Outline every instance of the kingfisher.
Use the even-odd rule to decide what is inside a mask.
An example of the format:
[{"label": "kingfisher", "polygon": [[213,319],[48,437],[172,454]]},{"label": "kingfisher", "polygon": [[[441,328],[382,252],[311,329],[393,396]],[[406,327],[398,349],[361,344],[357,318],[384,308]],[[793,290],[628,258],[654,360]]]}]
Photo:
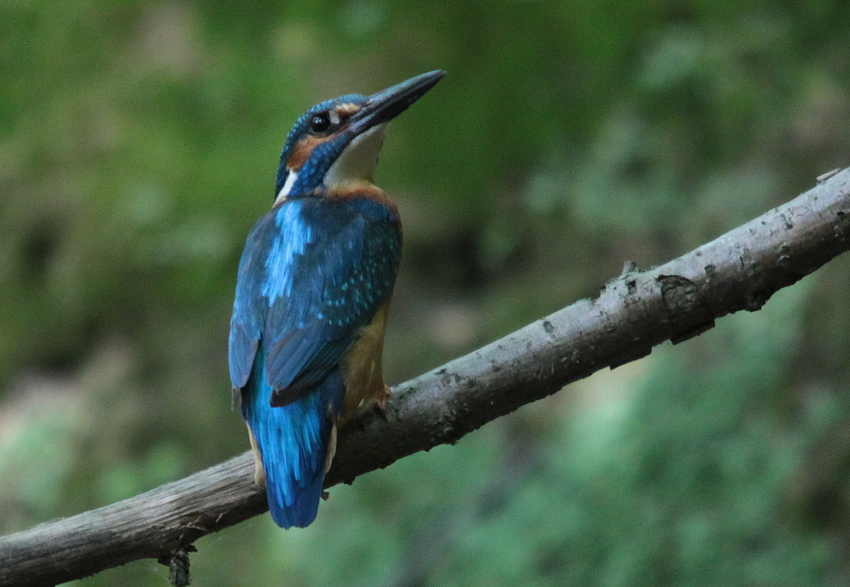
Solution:
[{"label": "kingfisher", "polygon": [[300,117],[287,136],[277,172],[273,207],[251,228],[239,263],[235,298],[229,336],[229,366],[234,402],[240,402],[255,460],[255,483],[265,487],[271,516],[280,528],[305,527],[314,521],[323,491],[323,480],[335,453],[337,431],[359,407],[374,403],[383,411],[390,393],[382,374],[383,343],[389,307],[401,255],[402,231],[397,205],[372,181],[387,124],[435,85],[446,73],[438,69],[415,77],[370,96],[351,94],[317,104]]}]

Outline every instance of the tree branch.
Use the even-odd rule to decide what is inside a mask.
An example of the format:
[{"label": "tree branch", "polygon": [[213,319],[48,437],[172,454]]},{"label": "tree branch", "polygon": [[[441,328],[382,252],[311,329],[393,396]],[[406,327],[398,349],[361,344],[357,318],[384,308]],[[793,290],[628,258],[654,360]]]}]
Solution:
[{"label": "tree branch", "polygon": [[[396,387],[389,403],[385,420],[368,411],[342,430],[337,455],[325,485],[348,482],[362,474],[386,466],[403,457],[445,443],[453,443],[478,427],[607,366],[614,367],[649,354],[653,346],[670,339],[676,344],[711,328],[717,318],[742,309],[757,311],[777,290],[792,284],[850,248],[850,169],[819,179],[819,185],[795,199],[681,257],[651,271],[628,271],[605,285],[597,298],[578,302],[463,357]],[[121,502],[0,538],[0,585],[33,586],[53,584],[79,578],[141,558],[155,558],[172,567],[172,577],[188,566],[186,554],[197,539],[266,511],[265,493],[253,486],[253,458],[246,453],[218,465]]]}]

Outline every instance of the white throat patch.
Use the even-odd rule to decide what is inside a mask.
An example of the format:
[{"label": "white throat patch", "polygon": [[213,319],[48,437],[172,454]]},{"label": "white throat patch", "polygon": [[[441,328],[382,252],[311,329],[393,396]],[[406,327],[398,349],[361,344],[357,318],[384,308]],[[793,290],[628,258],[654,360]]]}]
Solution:
[{"label": "white throat patch", "polygon": [[382,123],[357,136],[346,147],[331,166],[325,176],[324,181],[325,186],[329,188],[354,182],[363,181],[372,182],[380,151],[383,143],[385,131],[388,123]]}]

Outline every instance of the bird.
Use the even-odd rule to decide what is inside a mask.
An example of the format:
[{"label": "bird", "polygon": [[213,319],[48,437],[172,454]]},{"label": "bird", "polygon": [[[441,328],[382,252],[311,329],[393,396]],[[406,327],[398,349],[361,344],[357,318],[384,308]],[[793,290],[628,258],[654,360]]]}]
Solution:
[{"label": "bird", "polygon": [[241,404],[255,463],[255,484],[265,488],[272,520],[281,528],[306,527],[315,520],[323,489],[323,481],[336,450],[337,431],[357,410],[371,404],[385,411],[389,393],[382,374],[383,343],[390,302],[401,256],[402,230],[397,204],[372,181],[388,123],[431,89],[446,73],[440,69],[417,76],[372,95],[350,94],[318,104],[299,117],[286,138],[276,176],[273,206],[250,229],[239,263],[228,345],[228,358],[234,405]]}]

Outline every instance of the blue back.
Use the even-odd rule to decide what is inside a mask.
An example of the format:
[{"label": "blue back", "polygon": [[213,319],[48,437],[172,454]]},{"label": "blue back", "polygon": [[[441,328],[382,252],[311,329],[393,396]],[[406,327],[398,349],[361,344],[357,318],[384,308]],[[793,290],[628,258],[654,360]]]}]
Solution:
[{"label": "blue back", "polygon": [[322,483],[331,423],[328,416],[339,413],[345,391],[339,364],[362,328],[369,324],[392,290],[400,259],[401,236],[397,214],[383,203],[364,198],[349,199],[305,197],[289,199],[259,219],[249,234],[240,263],[229,341],[229,364],[234,393],[241,391],[243,415],[258,442],[266,474],[269,504],[276,522],[284,527],[308,525],[315,516]]}]

